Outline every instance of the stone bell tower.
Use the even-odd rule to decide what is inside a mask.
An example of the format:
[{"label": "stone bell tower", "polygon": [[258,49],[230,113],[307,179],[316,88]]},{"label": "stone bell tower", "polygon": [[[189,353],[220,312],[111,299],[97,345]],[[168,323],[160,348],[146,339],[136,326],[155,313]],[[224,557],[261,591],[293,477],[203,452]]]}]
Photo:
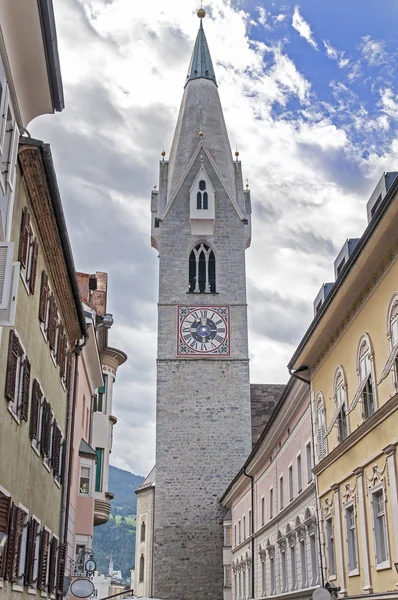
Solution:
[{"label": "stone bell tower", "polygon": [[251,211],[250,192],[244,189],[240,161],[232,156],[212,62],[203,27],[204,9],[199,9],[200,26],[190,64],[169,160],[160,162],[159,190],[152,193],[151,245],[158,250],[160,259],[158,321],[156,460],[156,488],[153,559],[153,596],[170,600],[221,600],[223,595],[222,546],[222,510],[218,502],[220,495],[240,468],[251,449],[251,430],[245,256],[251,235]]}]

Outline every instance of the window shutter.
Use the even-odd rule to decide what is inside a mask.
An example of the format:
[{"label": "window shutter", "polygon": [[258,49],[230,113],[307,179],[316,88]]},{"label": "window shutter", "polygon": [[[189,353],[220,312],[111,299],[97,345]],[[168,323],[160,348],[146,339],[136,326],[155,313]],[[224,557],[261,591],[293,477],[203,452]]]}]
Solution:
[{"label": "window shutter", "polygon": [[11,576],[10,581],[14,582],[14,583],[18,581],[19,566],[21,550],[23,529],[24,525],[24,521],[26,514],[23,510],[17,507],[16,509],[15,526],[14,548],[13,551],[12,565]]},{"label": "window shutter", "polygon": [[12,265],[14,244],[13,242],[0,242],[0,309],[5,309],[8,307],[11,278]]},{"label": "window shutter", "polygon": [[17,508],[13,503],[11,506],[9,518],[8,535],[7,543],[6,547],[3,552],[5,555],[4,559],[5,563],[4,575],[4,579],[11,581],[13,561],[14,556],[15,538],[16,525],[17,513]]},{"label": "window shutter", "polygon": [[26,557],[24,579],[24,585],[26,586],[33,585],[34,581],[34,569],[36,549],[37,537],[38,525],[37,521],[31,518],[28,524],[28,529],[26,551]]},{"label": "window shutter", "polygon": [[57,353],[56,356],[57,364],[60,365],[62,361],[63,350],[64,346],[64,327],[62,323],[60,323],[58,327],[59,328],[58,335]]},{"label": "window shutter", "polygon": [[61,485],[64,485],[66,466],[66,456],[67,454],[66,449],[66,445],[65,440],[60,444],[61,462],[61,466],[60,464],[61,469],[60,474],[60,481]]},{"label": "window shutter", "polygon": [[25,365],[23,379],[22,402],[21,411],[21,415],[22,419],[26,422],[28,421],[29,401],[30,378],[30,374],[31,368],[30,363],[27,356],[25,359]]},{"label": "window shutter", "polygon": [[41,433],[40,437],[41,443],[40,449],[43,456],[47,456],[48,450],[48,417],[50,406],[48,402],[44,398],[43,407],[41,427]]},{"label": "window shutter", "polygon": [[58,558],[57,581],[57,593],[63,596],[64,592],[64,581],[65,573],[66,551],[66,544],[60,544],[58,551]]},{"label": "window shutter", "polygon": [[24,268],[26,268],[26,259],[29,240],[30,226],[30,215],[26,206],[23,211],[22,217],[20,238],[18,258],[19,261]]},{"label": "window shutter", "polygon": [[17,368],[17,364],[19,353],[19,342],[18,338],[13,330],[10,330],[9,343],[8,353],[7,370],[5,386],[5,397],[10,401],[14,401],[16,378]]},{"label": "window shutter", "polygon": [[37,439],[37,430],[38,426],[40,405],[41,393],[40,387],[38,381],[34,379],[32,387],[31,411],[30,420],[30,439]]},{"label": "window shutter", "polygon": [[55,583],[57,555],[58,544],[57,543],[57,539],[53,537],[51,541],[50,548],[49,574],[48,588],[48,592],[51,594],[55,593]]},{"label": "window shutter", "polygon": [[47,568],[48,558],[49,532],[43,528],[41,535],[40,551],[39,556],[38,573],[38,577],[37,586],[42,592],[46,592]]},{"label": "window shutter", "polygon": [[65,379],[66,371],[66,362],[67,346],[67,342],[65,333],[64,333],[61,341],[59,347],[59,353],[60,375],[61,379]]},{"label": "window shutter", "polygon": [[39,306],[39,320],[45,324],[48,295],[49,290],[48,287],[48,277],[47,273],[43,269],[42,273],[41,282],[40,301]]},{"label": "window shutter", "polygon": [[[0,491],[0,532],[8,534],[9,522],[10,511],[11,503],[11,498],[6,496]],[[6,559],[7,545],[3,552],[0,556],[0,578],[3,578],[4,568],[6,563]]]},{"label": "window shutter", "polygon": [[48,337],[50,349],[53,350],[55,349],[56,336],[57,318],[57,308],[55,300],[54,295],[51,295],[50,300],[49,318],[48,331]]},{"label": "window shutter", "polygon": [[37,270],[37,266],[38,252],[39,246],[37,241],[33,241],[33,246],[34,244],[32,256],[31,270],[29,282],[29,289],[31,294],[34,295],[36,278]]},{"label": "window shutter", "polygon": [[72,361],[72,353],[70,349],[67,354],[67,358],[66,377],[66,386],[69,390],[71,387],[71,381]]},{"label": "window shutter", "polygon": [[59,426],[54,421],[53,440],[53,456],[52,461],[54,473],[55,477],[59,477],[60,471],[61,444],[61,432]]}]

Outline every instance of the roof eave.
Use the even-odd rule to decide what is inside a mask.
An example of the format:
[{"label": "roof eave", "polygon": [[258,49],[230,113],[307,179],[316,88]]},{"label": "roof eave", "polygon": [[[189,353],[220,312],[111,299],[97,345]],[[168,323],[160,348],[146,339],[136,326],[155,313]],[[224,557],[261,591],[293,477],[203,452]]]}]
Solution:
[{"label": "roof eave", "polygon": [[53,106],[54,111],[61,112],[65,106],[60,64],[58,49],[54,10],[52,0],[38,0],[38,4],[42,29],[49,80],[50,84],[50,88]]}]

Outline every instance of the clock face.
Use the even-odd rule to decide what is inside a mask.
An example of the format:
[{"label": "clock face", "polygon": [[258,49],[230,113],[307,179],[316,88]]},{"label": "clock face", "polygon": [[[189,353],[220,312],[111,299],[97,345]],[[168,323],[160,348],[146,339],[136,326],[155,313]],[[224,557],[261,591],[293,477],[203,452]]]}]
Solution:
[{"label": "clock face", "polygon": [[192,355],[204,355],[229,356],[230,351],[229,346],[229,307],[178,306],[178,341],[177,354],[181,356]]}]

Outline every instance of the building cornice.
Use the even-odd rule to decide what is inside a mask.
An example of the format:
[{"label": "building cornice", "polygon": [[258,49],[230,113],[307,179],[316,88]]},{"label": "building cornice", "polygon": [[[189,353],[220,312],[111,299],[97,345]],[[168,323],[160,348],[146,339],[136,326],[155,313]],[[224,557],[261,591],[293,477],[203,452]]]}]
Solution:
[{"label": "building cornice", "polygon": [[122,351],[111,347],[107,347],[100,351],[100,357],[101,365],[111,370],[115,377],[117,372],[118,367],[125,363],[127,359],[127,355]]},{"label": "building cornice", "polygon": [[362,439],[366,436],[377,426],[395,412],[398,406],[398,394],[395,394],[372,415],[360,425],[343,441],[335,448],[320,462],[313,468],[313,473],[317,476],[327,469],[332,464],[342,456]]}]

